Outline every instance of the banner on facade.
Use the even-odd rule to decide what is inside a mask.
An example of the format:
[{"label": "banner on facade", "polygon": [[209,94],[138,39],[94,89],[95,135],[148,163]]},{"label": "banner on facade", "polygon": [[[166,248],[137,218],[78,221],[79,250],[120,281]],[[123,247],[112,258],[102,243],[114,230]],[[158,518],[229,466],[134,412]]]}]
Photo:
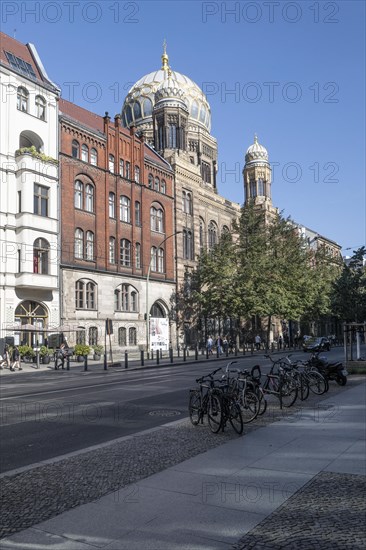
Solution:
[{"label": "banner on facade", "polygon": [[166,318],[150,318],[150,348],[153,350],[159,350],[157,349],[165,350],[169,350],[169,320]]}]

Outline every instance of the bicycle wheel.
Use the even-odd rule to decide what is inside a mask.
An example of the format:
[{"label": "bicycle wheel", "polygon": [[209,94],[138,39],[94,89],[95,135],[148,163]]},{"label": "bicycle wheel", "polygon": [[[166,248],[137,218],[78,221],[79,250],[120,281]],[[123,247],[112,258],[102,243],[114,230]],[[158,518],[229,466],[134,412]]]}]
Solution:
[{"label": "bicycle wheel", "polygon": [[257,395],[253,392],[249,390],[244,391],[246,392],[241,392],[239,402],[243,423],[248,423],[254,420],[258,416],[260,408],[260,401]]},{"label": "bicycle wheel", "polygon": [[222,405],[221,396],[217,393],[212,393],[208,396],[207,413],[208,423],[210,428],[213,433],[218,433],[221,428],[223,420],[223,409]]},{"label": "bicycle wheel", "polygon": [[287,408],[292,406],[296,401],[298,394],[298,390],[296,386],[289,380],[285,379],[280,383],[279,394],[280,401],[282,401],[282,406]]},{"label": "bicycle wheel", "polygon": [[298,373],[295,376],[296,385],[298,390],[298,396],[302,402],[303,401],[306,400],[309,396],[310,391],[309,384],[308,380],[305,375]]},{"label": "bicycle wheel", "polygon": [[229,400],[231,401],[228,405],[229,420],[231,425],[236,433],[240,435],[243,431],[243,420],[241,412],[241,407],[233,400]]},{"label": "bicycle wheel", "polygon": [[309,381],[309,387],[312,392],[317,395],[321,395],[327,392],[329,388],[329,386],[328,382],[319,372],[315,371],[311,371],[306,374],[307,377]]},{"label": "bicycle wheel", "polygon": [[192,423],[195,427],[199,422],[201,418],[202,405],[201,400],[201,395],[200,393],[197,389],[196,391],[192,391],[190,394],[189,403],[189,413],[190,419]]}]

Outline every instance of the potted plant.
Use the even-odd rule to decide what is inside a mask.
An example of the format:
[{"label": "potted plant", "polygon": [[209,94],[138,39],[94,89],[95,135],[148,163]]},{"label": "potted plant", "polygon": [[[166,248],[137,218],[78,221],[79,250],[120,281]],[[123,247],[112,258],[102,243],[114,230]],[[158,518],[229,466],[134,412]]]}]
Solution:
[{"label": "potted plant", "polygon": [[50,362],[50,356],[52,352],[49,348],[44,345],[42,345],[39,350],[39,354],[41,358],[42,363],[45,364],[49,364]]},{"label": "potted plant", "polygon": [[35,358],[35,353],[32,347],[28,345],[23,345],[18,347],[21,358],[22,359],[29,362],[33,361],[34,356]]},{"label": "potted plant", "polygon": [[85,356],[89,355],[90,351],[90,346],[89,346],[85,344],[76,344],[74,350],[75,357],[76,355],[79,362],[83,361]]},{"label": "potted plant", "polygon": [[103,352],[104,348],[102,345],[98,345],[96,344],[91,346],[94,351],[94,360],[99,360],[101,359],[101,355]]}]

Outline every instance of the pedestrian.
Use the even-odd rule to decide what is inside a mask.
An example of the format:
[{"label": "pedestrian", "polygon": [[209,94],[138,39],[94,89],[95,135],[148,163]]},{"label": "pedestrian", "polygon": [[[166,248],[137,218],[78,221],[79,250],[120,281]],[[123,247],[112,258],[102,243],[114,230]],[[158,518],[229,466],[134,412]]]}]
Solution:
[{"label": "pedestrian", "polygon": [[223,340],[223,345],[222,343],[223,351],[225,354],[227,354],[225,353],[229,350],[228,349],[229,344],[227,339],[226,336]]},{"label": "pedestrian", "polygon": [[218,338],[216,340],[216,346],[218,354],[221,355],[222,353],[223,341],[221,337],[219,335]]},{"label": "pedestrian", "polygon": [[280,350],[282,349],[283,341],[281,334],[278,339],[278,349]]},{"label": "pedestrian", "polygon": [[213,340],[211,336],[209,336],[207,340],[207,350],[208,354],[212,354]]},{"label": "pedestrian", "polygon": [[20,354],[18,346],[16,345],[13,349],[12,356],[12,360],[13,362],[10,370],[15,371],[16,368],[18,368],[18,370],[22,370],[21,364],[20,361]]},{"label": "pedestrian", "polygon": [[234,353],[235,351],[235,342],[232,337],[231,339],[230,337],[229,344],[229,353]]},{"label": "pedestrian", "polygon": [[6,368],[11,368],[10,360],[9,347],[7,343],[4,348],[4,354],[0,363],[1,369]]},{"label": "pedestrian", "polygon": [[257,334],[255,337],[255,342],[256,350],[258,351],[260,350],[261,342],[261,337]]},{"label": "pedestrian", "polygon": [[64,364],[65,358],[67,354],[67,350],[66,346],[64,342],[62,342],[62,343],[59,350],[57,351],[56,356],[56,360],[55,369],[59,369],[60,365],[64,370]]}]

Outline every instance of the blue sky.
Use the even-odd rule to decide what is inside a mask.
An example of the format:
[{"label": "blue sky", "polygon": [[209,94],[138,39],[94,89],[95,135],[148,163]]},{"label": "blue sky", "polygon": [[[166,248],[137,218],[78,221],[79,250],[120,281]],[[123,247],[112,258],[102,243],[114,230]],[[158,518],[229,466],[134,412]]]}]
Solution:
[{"label": "blue sky", "polygon": [[187,75],[206,91],[212,113],[212,134],[219,140],[219,193],[239,203],[243,202],[242,170],[245,152],[257,132],[260,141],[268,150],[274,173],[272,188],[273,203],[296,221],[338,242],[347,254],[366,242],[365,211],[365,5],[364,1],[274,1],[214,2],[82,1],[9,2],[2,2],[1,29],[24,43],[31,42],[35,45],[49,75],[62,89],[62,96],[101,115],[106,111],[113,115],[120,111],[128,88],[142,76],[160,68],[163,38],[167,40],[170,63],[173,69]]}]

